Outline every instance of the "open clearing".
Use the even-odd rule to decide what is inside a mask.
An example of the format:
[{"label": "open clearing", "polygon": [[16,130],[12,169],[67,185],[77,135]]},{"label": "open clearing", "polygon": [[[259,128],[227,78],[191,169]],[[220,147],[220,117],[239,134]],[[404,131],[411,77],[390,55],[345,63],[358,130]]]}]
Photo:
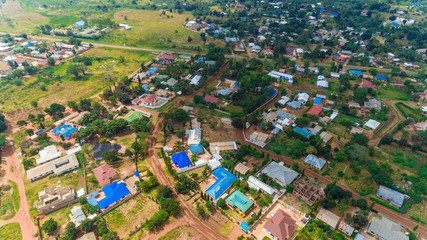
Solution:
[{"label": "open clearing", "polygon": [[7,3],[2,4],[0,10],[0,31],[11,33],[24,33],[28,34],[33,32],[39,25],[47,23],[48,18],[40,14],[28,11],[20,6],[19,0],[9,0],[5,2]]},{"label": "open clearing", "polygon": [[170,231],[158,239],[161,240],[173,240],[177,239],[181,240],[196,239],[203,239],[202,235],[199,232],[188,225],[182,225],[184,226],[180,226]]},{"label": "open clearing", "polygon": [[149,199],[147,195],[143,194],[139,194],[128,201],[105,215],[104,217],[109,227],[112,231],[116,231],[121,239],[125,239],[128,238],[130,232],[139,227],[146,221],[144,220],[151,218],[151,216],[159,210],[159,206],[153,200]]},{"label": "open clearing", "polygon": [[10,189],[6,191],[2,191],[2,194],[0,198],[0,220],[6,220],[11,218],[14,217],[20,206],[20,200],[19,196],[18,187],[16,183],[12,181],[8,180],[8,184],[10,187]]},{"label": "open clearing", "polygon": [[11,223],[0,227],[0,239],[5,240],[22,240],[22,237],[20,225],[17,223]]}]

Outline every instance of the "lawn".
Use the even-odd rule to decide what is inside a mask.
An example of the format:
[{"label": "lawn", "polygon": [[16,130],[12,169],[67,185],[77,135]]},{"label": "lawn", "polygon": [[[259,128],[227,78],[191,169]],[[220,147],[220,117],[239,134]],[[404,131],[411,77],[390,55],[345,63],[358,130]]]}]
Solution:
[{"label": "lawn", "polygon": [[404,90],[397,88],[395,88],[389,85],[390,86],[387,86],[378,90],[377,93],[377,98],[381,100],[400,100],[409,101],[411,100],[411,96],[407,94]]},{"label": "lawn", "polygon": [[6,220],[11,218],[14,217],[20,206],[20,200],[18,188],[16,183],[12,181],[9,180],[8,182],[11,187],[8,191],[2,191],[2,195],[3,194],[0,198],[0,220]]},{"label": "lawn", "polygon": [[0,227],[0,239],[5,240],[22,240],[22,238],[21,229],[19,224],[14,222],[15,223],[10,223]]},{"label": "lawn", "polygon": [[117,232],[121,240],[128,238],[130,232],[136,228],[141,226],[142,224],[159,210],[159,205],[152,200],[146,195],[141,193],[137,195],[133,198],[113,210],[105,215],[103,215],[110,229]]},{"label": "lawn", "polygon": [[226,237],[231,233],[234,228],[234,226],[231,222],[227,222],[220,228],[219,232],[220,234]]}]

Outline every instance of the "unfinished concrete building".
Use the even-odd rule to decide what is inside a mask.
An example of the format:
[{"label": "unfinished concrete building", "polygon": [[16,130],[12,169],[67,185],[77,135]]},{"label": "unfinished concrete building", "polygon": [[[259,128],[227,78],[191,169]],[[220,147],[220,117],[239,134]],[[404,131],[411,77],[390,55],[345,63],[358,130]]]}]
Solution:
[{"label": "unfinished concrete building", "polygon": [[39,192],[39,197],[40,201],[35,203],[34,206],[36,208],[42,213],[48,213],[62,208],[74,203],[78,201],[75,191],[71,186],[65,187],[57,186],[55,187],[46,187],[44,191]]},{"label": "unfinished concrete building", "polygon": [[301,180],[302,181],[297,181],[293,184],[295,188],[293,192],[293,193],[299,197],[311,206],[317,201],[319,201],[325,197],[323,190],[319,187],[315,186],[311,183]]}]

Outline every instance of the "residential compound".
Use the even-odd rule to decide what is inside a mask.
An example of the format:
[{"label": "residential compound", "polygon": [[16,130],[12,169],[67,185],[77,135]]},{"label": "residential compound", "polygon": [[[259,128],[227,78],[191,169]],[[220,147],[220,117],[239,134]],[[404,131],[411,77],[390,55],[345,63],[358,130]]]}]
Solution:
[{"label": "residential compound", "polygon": [[79,167],[79,163],[77,158],[75,154],[70,154],[56,159],[33,168],[26,171],[27,179],[34,181],[41,178],[51,174],[60,175],[65,173],[76,169]]},{"label": "residential compound", "polygon": [[53,187],[46,187],[44,191],[39,192],[38,197],[39,195],[39,201],[34,204],[34,207],[42,213],[48,213],[57,210],[74,203],[78,201],[75,190],[70,186],[66,187],[62,187],[58,185],[59,186]]}]

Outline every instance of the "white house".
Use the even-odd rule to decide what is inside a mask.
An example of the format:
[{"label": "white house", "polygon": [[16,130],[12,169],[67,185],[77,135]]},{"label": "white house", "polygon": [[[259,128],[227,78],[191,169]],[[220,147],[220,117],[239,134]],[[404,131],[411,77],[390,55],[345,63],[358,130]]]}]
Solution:
[{"label": "white house", "polygon": [[317,81],[317,87],[328,88],[328,81],[324,80],[321,80]]},{"label": "white house", "polygon": [[305,104],[308,100],[310,96],[308,95],[310,94],[304,93],[298,93],[298,98],[297,100]]}]

